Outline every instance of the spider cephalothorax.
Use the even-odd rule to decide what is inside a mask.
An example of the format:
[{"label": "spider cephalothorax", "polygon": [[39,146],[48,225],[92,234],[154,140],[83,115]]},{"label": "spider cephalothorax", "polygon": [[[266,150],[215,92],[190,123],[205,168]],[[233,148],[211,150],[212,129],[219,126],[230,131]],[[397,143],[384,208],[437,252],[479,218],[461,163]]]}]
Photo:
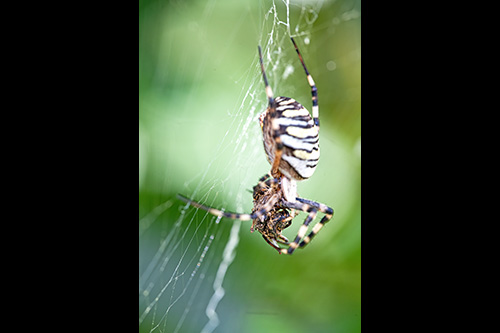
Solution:
[{"label": "spider cephalothorax", "polygon": [[[216,216],[242,220],[253,220],[251,231],[258,230],[267,242],[280,253],[292,254],[296,248],[301,248],[308,244],[319,231],[333,216],[333,209],[323,204],[298,197],[296,189],[296,181],[304,180],[312,176],[318,163],[320,154],[319,145],[319,111],[316,85],[306,67],[295,41],[291,38],[310,85],[312,98],[312,116],[306,108],[292,98],[286,97],[274,97],[265,73],[260,45],[258,48],[260,64],[269,106],[259,117],[260,125],[263,132],[263,141],[267,159],[271,165],[271,171],[261,178],[253,190],[254,207],[251,214],[242,214],[225,212],[206,206],[182,196],[178,195],[180,199],[196,207],[203,209]],[[298,210],[309,214],[291,244],[286,237],[281,234],[282,230],[289,227]],[[306,234],[310,223],[316,216],[319,211],[325,214],[306,237]],[[279,243],[288,245],[288,248],[280,248]]]}]

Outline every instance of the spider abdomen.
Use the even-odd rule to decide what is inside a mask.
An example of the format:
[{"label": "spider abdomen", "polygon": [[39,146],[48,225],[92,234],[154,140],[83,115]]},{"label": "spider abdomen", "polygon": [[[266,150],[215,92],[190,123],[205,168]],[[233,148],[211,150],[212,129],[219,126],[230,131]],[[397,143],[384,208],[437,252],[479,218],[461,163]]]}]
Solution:
[{"label": "spider abdomen", "polygon": [[273,127],[278,129],[278,135],[283,146],[283,152],[279,168],[280,172],[290,179],[299,180],[307,179],[313,175],[319,159],[320,154],[319,143],[319,127],[315,125],[312,117],[307,109],[292,98],[284,97],[277,97],[274,101],[276,106],[274,115],[270,115],[270,109],[266,110],[261,117],[264,140],[264,145],[268,160],[272,164],[274,159],[276,147],[276,138],[273,132]]}]

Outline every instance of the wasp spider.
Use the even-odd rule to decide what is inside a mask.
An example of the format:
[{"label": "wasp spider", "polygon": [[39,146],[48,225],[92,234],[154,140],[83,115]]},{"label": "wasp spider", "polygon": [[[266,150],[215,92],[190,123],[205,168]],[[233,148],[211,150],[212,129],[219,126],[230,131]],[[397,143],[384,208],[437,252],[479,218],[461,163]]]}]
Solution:
[{"label": "wasp spider", "polygon": [[[292,254],[295,249],[305,247],[333,215],[333,209],[323,204],[302,198],[297,196],[296,181],[307,179],[313,175],[320,156],[319,141],[319,112],[317,90],[313,79],[306,67],[295,41],[291,38],[301,63],[305,71],[312,95],[312,117],[307,109],[292,98],[286,97],[274,97],[265,73],[260,45],[258,48],[260,64],[269,106],[259,117],[260,124],[263,132],[263,142],[268,161],[272,166],[270,172],[259,179],[258,184],[253,187],[253,201],[254,207],[251,214],[242,214],[226,212],[206,206],[178,194],[179,199],[195,207],[203,209],[216,216],[242,220],[253,220],[251,231],[258,230],[267,242],[280,253]],[[309,213],[295,238],[291,243],[280,232],[291,225],[293,218],[297,215],[297,210]],[[316,216],[319,211],[326,215],[315,225],[310,233],[306,236],[309,225]],[[288,248],[281,248],[278,243],[288,245]]]}]

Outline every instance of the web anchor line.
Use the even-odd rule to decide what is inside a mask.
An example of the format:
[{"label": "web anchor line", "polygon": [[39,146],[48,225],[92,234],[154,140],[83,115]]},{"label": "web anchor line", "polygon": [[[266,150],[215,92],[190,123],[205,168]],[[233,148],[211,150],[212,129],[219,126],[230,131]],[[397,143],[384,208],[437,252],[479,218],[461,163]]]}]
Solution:
[{"label": "web anchor line", "polygon": [[223,259],[218,268],[217,274],[213,286],[214,292],[206,308],[206,314],[209,320],[200,333],[212,333],[220,323],[216,310],[218,304],[225,294],[224,288],[222,287],[225,276],[229,267],[236,256],[236,248],[239,242],[239,232],[241,225],[241,221],[234,221],[232,226],[228,243],[227,243],[223,253]]}]

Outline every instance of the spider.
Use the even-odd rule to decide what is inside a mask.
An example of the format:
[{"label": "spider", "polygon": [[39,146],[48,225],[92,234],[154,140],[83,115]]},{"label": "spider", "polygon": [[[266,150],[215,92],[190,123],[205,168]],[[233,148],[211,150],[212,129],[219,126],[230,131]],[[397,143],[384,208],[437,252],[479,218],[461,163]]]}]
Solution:
[{"label": "spider", "polygon": [[[177,195],[179,199],[195,207],[200,208],[216,216],[245,221],[253,220],[250,232],[259,231],[268,244],[277,250],[279,254],[292,254],[295,249],[305,247],[321,229],[333,216],[333,209],[321,203],[298,197],[296,187],[297,181],[308,179],[314,172],[320,156],[319,143],[319,112],[317,90],[313,79],[306,67],[295,41],[291,38],[310,85],[312,97],[312,118],[307,109],[292,98],[286,97],[273,98],[273,93],[266,76],[263,63],[261,47],[258,46],[260,64],[269,106],[259,117],[260,126],[263,132],[263,141],[267,159],[271,165],[271,171],[259,179],[258,183],[253,188],[253,203],[254,207],[251,214],[241,214],[222,211],[191,200],[181,195]],[[301,211],[309,213],[292,243],[280,232],[291,225],[293,218],[297,215],[296,211]],[[325,214],[308,235],[305,237],[309,225],[315,218],[319,211]],[[289,248],[281,248],[278,243],[286,244]]]}]

